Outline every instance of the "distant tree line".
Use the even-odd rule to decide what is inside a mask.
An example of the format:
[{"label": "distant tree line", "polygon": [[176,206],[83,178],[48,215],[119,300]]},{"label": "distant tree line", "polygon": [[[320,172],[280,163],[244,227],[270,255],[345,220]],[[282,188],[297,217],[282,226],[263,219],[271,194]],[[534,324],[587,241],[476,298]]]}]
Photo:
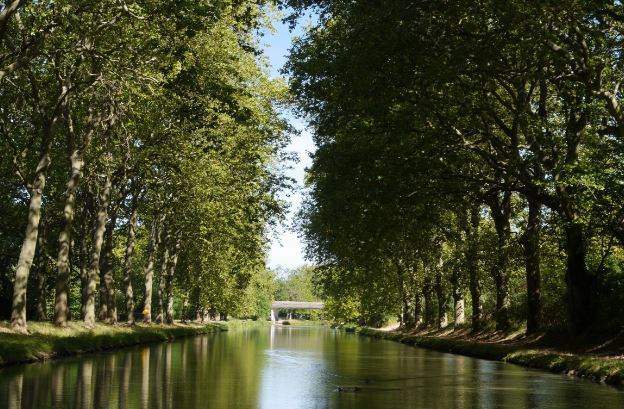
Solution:
[{"label": "distant tree line", "polygon": [[288,68],[302,114],[309,118],[318,148],[308,175],[309,196],[300,222],[310,256],[318,262],[317,276],[326,294],[352,307],[342,313],[374,323],[385,314],[398,314],[405,328],[470,324],[475,331],[491,324],[501,331],[524,322],[528,332],[564,324],[575,333],[594,328],[621,328],[624,309],[624,114],[622,106],[624,7],[620,1],[357,1],[343,2],[292,0],[293,20],[308,8],[315,9],[320,19],[292,48]]}]

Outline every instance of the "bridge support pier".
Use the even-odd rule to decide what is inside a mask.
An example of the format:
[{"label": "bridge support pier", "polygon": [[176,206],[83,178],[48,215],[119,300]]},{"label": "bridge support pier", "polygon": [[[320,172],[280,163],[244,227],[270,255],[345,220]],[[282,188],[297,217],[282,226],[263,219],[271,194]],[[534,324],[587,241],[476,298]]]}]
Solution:
[{"label": "bridge support pier", "polygon": [[277,322],[279,314],[279,309],[271,309],[270,316],[271,322]]}]

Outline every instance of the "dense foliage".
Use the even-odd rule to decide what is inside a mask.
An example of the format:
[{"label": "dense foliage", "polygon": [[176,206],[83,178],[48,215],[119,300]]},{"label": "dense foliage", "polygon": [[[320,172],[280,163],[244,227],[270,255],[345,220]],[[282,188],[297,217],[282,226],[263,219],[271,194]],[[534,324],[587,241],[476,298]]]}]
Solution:
[{"label": "dense foliage", "polygon": [[447,326],[449,312],[455,325],[463,325],[467,309],[474,330],[492,322],[502,331],[525,320],[529,332],[565,322],[573,332],[597,326],[615,328],[622,326],[624,246],[622,202],[624,190],[624,116],[620,86],[624,73],[621,49],[624,18],[624,6],[618,1],[415,1],[405,0],[333,2],[296,0],[288,2],[300,15],[310,6],[318,12],[319,20],[293,47],[287,69],[302,112],[311,122],[318,147],[308,178],[310,194],[300,222],[310,254],[319,264],[317,276],[327,294],[337,300],[348,300],[353,307],[344,312],[375,323],[382,314],[399,315],[404,326]]},{"label": "dense foliage", "polygon": [[265,270],[266,229],[283,215],[277,192],[285,186],[280,160],[290,131],[277,114],[278,105],[286,100],[285,84],[269,79],[258,44],[258,31],[268,22],[273,4],[262,1],[203,0],[167,2],[153,0],[43,1],[6,0],[0,4],[0,301],[0,313],[10,319],[15,329],[26,331],[26,318],[51,319],[61,327],[70,319],[82,318],[89,327],[98,319],[113,323],[122,315],[132,324],[136,315],[148,322],[232,314],[253,316],[267,315],[272,291],[272,276]]}]

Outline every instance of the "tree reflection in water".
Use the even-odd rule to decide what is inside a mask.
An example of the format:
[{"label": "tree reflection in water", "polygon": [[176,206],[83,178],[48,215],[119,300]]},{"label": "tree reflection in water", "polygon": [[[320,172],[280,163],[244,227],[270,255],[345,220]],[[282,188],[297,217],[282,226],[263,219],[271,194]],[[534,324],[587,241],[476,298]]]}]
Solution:
[{"label": "tree reflection in water", "polygon": [[[441,409],[490,407],[522,409],[537,408],[599,408],[624,407],[624,393],[606,386],[526,369],[511,365],[434,352],[322,328],[272,327],[257,325],[221,334],[214,334],[125,350],[37,364],[8,367],[0,370],[0,408],[17,409],[54,408],[113,409],[286,408],[424,408],[436,407]],[[338,386],[351,393],[339,393]]]}]

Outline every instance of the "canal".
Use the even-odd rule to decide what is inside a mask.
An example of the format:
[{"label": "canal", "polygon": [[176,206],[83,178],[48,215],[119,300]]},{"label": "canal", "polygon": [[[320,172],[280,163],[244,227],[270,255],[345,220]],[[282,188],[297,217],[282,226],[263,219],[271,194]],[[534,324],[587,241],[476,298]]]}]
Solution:
[{"label": "canal", "polygon": [[206,408],[441,408],[585,408],[624,408],[624,392],[614,388],[566,376],[525,369],[514,365],[434,352],[387,341],[377,340],[320,327],[274,327],[256,325],[221,333],[184,339],[178,341],[49,362],[9,367],[0,370],[0,408],[16,409],[71,408],[193,409]]}]

